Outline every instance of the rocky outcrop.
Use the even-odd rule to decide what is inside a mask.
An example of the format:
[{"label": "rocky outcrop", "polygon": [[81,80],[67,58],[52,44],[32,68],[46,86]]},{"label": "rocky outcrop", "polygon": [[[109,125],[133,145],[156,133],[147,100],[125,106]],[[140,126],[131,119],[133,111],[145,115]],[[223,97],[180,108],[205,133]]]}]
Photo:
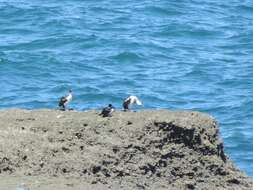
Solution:
[{"label": "rocky outcrop", "polygon": [[61,184],[67,183],[65,189],[77,189],[82,183],[86,185],[86,189],[209,189],[253,189],[253,183],[245,174],[238,170],[224,153],[223,144],[220,138],[218,125],[215,120],[206,114],[195,112],[173,112],[164,110],[156,111],[128,112],[117,112],[110,118],[100,117],[97,111],[80,112],[68,111],[64,112],[49,110],[6,110],[0,112],[0,174],[7,176],[28,176],[44,182],[35,184],[33,179],[27,182],[31,189],[43,189],[43,185],[49,178],[54,188],[58,188],[57,179],[65,179]]}]

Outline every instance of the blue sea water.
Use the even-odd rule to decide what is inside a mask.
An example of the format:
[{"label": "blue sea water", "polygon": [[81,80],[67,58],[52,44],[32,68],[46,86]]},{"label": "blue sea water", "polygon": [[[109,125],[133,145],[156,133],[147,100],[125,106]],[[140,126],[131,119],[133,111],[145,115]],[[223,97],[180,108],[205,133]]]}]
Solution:
[{"label": "blue sea water", "polygon": [[99,108],[111,103],[120,109],[122,99],[131,94],[137,95],[144,102],[145,108],[166,108],[176,110],[194,110],[201,111],[211,114],[219,121],[226,152],[238,166],[253,178],[253,48],[253,0],[232,0],[228,1],[212,0],[145,0],[141,1],[129,0],[118,1],[114,0],[86,1],[77,0],[47,1],[38,0],[34,1],[22,0],[0,0],[0,83],[1,87],[0,104],[1,109],[14,107],[34,109],[39,108],[56,108],[58,100],[61,96],[66,94],[69,88],[73,89],[74,99],[70,106],[75,109],[81,110]]}]

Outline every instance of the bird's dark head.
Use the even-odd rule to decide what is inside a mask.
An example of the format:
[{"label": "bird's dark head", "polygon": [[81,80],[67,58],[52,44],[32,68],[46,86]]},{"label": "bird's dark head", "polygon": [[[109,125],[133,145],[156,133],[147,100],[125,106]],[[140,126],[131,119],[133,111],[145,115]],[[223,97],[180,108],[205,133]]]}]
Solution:
[{"label": "bird's dark head", "polygon": [[69,93],[72,93],[72,90],[70,88]]},{"label": "bird's dark head", "polygon": [[113,107],[112,104],[109,104],[108,107],[111,107],[109,108]]}]

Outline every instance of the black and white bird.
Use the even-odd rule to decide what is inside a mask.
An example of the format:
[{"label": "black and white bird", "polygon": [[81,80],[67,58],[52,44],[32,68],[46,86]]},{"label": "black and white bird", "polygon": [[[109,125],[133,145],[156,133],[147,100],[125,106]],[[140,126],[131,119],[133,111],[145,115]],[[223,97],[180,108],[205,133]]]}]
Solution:
[{"label": "black and white bird", "polygon": [[111,117],[113,112],[115,111],[115,108],[111,105],[113,104],[109,104],[107,107],[103,108],[103,109],[100,114],[101,115],[103,116],[101,117]]},{"label": "black and white bird", "polygon": [[65,111],[66,109],[67,104],[71,101],[73,97],[72,93],[72,89],[71,91],[70,89],[68,95],[65,96],[60,98],[59,104],[58,104],[61,110]]},{"label": "black and white bird", "polygon": [[124,111],[130,110],[130,105],[135,104],[139,105],[143,105],[141,101],[139,100],[137,96],[131,96],[133,95],[130,96],[123,101],[123,105]]}]

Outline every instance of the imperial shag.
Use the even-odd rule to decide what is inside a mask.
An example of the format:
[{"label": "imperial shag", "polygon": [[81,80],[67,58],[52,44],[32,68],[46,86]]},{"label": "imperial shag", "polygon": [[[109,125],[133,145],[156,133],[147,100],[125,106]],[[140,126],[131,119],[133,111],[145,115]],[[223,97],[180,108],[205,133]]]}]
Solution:
[{"label": "imperial shag", "polygon": [[102,115],[104,117],[111,117],[113,112],[115,111],[115,108],[111,105],[113,104],[109,104],[107,107],[103,108],[102,112],[99,114]]},{"label": "imperial shag", "polygon": [[65,96],[60,98],[59,104],[58,104],[61,110],[65,111],[66,109],[67,104],[71,101],[73,97],[72,93],[72,89],[71,91],[70,89],[68,95]]}]

